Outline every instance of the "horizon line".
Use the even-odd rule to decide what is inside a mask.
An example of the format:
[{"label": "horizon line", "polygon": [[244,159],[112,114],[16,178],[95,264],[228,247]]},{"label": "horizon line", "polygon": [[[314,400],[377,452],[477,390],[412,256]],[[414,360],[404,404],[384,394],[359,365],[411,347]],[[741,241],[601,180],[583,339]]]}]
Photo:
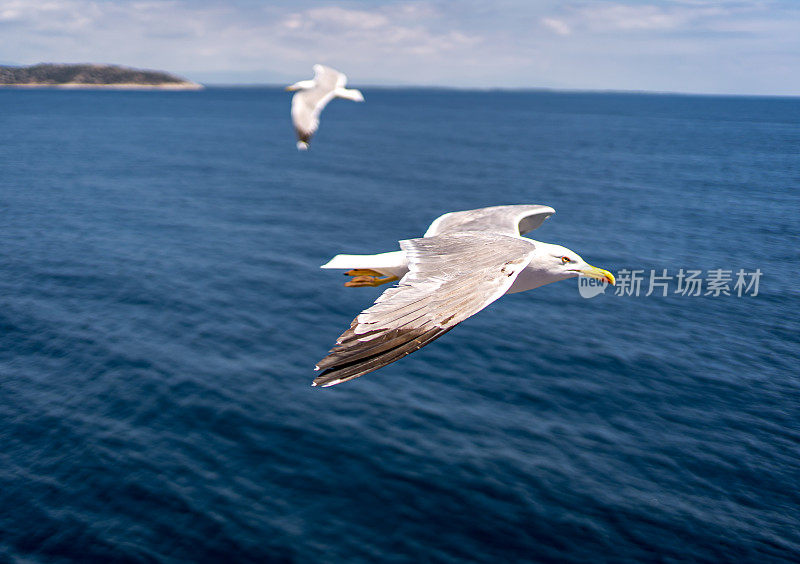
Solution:
[{"label": "horizon line", "polygon": [[[694,92],[686,92],[666,90],[628,89],[602,88],[595,89],[589,88],[526,87],[490,87],[468,86],[430,85],[403,85],[365,84],[357,88],[385,90],[431,90],[489,92],[539,92],[562,93],[609,94],[630,94],[676,96],[740,97],[755,98],[799,98],[800,94],[764,94],[742,93]],[[251,83],[239,82],[209,82],[193,81],[207,88],[253,88],[284,89],[286,85],[281,83],[255,82]]]}]

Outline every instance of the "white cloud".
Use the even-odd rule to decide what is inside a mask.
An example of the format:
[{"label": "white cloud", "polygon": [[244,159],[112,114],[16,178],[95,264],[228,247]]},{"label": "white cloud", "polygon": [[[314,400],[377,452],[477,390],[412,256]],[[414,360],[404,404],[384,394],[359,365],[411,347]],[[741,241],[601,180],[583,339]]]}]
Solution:
[{"label": "white cloud", "polygon": [[395,52],[399,49],[409,55],[444,55],[449,51],[476,43],[479,39],[454,30],[433,29],[420,16],[435,19],[434,11],[423,9],[418,5],[400,5],[371,11],[330,7],[314,8],[288,15],[280,24],[284,31],[284,40],[309,43],[330,53],[351,53],[356,59],[361,58],[365,52]]},{"label": "white cloud", "polygon": [[383,28],[389,25],[389,19],[382,13],[349,9],[333,6],[328,7],[314,8],[301,13],[291,15],[287,21],[300,22],[300,28],[328,27],[349,30],[373,30]]},{"label": "white cloud", "polygon": [[593,31],[666,31],[691,29],[713,20],[727,17],[749,7],[740,5],[727,7],[725,3],[689,2],[679,2],[652,4],[631,4],[619,2],[602,2],[590,5],[581,5],[570,11],[576,26]]},{"label": "white cloud", "polygon": [[590,28],[609,30],[656,30],[673,29],[685,21],[687,16],[685,13],[676,13],[657,6],[644,5],[636,6],[619,4],[585,8],[580,11],[581,18]]},{"label": "white cloud", "polygon": [[91,6],[83,6],[82,3],[69,0],[56,0],[44,2],[29,2],[16,0],[0,1],[0,21],[10,22],[20,25],[25,25],[35,30],[57,32],[78,30],[91,23],[91,18],[88,14],[93,11]]},{"label": "white cloud", "polygon": [[563,21],[558,19],[552,18],[542,18],[541,22],[547,27],[556,33],[560,35],[565,36],[571,34],[571,28]]}]

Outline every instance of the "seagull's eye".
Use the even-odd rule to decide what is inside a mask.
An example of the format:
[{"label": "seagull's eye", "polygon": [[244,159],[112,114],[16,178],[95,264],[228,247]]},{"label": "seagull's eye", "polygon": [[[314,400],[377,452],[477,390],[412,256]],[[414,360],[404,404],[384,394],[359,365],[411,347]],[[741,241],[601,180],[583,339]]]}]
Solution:
[{"label": "seagull's eye", "polygon": [[571,262],[570,258],[566,256],[562,256],[561,259],[563,264],[565,264]]}]

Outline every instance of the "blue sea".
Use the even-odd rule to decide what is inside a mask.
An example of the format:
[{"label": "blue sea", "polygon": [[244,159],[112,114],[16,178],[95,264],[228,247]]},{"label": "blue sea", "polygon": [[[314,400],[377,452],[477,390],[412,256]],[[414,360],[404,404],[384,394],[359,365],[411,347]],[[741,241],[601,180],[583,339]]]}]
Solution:
[{"label": "blue sea", "polygon": [[[366,103],[331,102],[308,152],[297,152],[289,117],[289,93],[270,88],[209,88],[201,92],[0,91],[0,562],[790,562],[800,556],[800,99],[585,93],[364,89]],[[574,279],[504,297],[433,344],[377,372],[329,389],[311,388],[314,367],[357,313],[371,304],[384,288],[345,288],[342,274],[317,268],[335,254],[395,251],[398,240],[420,236],[434,218],[448,211],[511,203],[548,204],[558,211],[531,237],[565,245],[624,281],[624,273],[641,271],[641,291],[626,283],[587,300]],[[679,272],[700,271],[701,296],[680,292]],[[666,282],[646,295],[656,274]],[[735,287],[740,270],[749,286]]]}]

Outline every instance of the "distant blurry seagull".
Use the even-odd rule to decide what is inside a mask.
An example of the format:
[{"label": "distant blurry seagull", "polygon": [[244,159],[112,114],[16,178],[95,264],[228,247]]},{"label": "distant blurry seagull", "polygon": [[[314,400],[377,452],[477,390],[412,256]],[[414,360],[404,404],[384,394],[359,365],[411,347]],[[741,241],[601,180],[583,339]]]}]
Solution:
[{"label": "distant blurry seagull", "polygon": [[301,81],[285,88],[289,91],[297,91],[292,98],[291,115],[298,138],[297,146],[298,150],[306,150],[312,136],[316,131],[319,125],[319,115],[329,101],[336,97],[343,98],[359,102],[364,102],[363,94],[358,90],[345,88],[347,81],[346,75],[332,68],[317,64],[312,67],[315,74],[313,79]]},{"label": "distant blurry seagull", "polygon": [[323,370],[312,385],[331,386],[363,375],[387,365],[423,347],[507,293],[521,292],[575,276],[586,276],[615,284],[615,279],[610,272],[589,265],[578,255],[567,248],[522,237],[526,233],[539,227],[556,210],[544,205],[509,205],[447,213],[434,221],[422,238],[400,241],[401,250],[373,255],[337,255],[321,268],[352,269],[344,274],[354,277],[345,286],[374,286],[400,279],[399,284],[386,290],[371,307],[360,313],[337,341],[336,346],[317,365],[315,370]]}]

